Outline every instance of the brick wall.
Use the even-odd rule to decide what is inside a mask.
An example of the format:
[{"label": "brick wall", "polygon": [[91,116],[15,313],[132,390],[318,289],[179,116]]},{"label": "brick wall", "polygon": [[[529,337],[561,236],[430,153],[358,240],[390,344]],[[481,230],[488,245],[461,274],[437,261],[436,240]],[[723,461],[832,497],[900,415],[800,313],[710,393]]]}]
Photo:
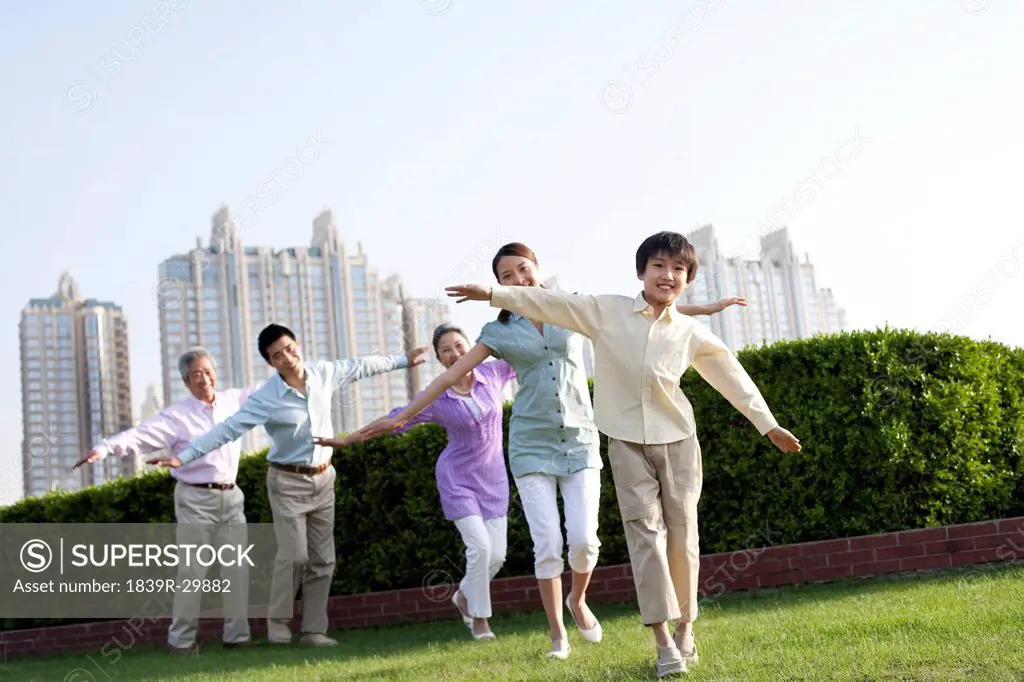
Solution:
[{"label": "brick wall", "polygon": [[[1001,520],[799,544],[763,547],[701,557],[700,591],[703,598],[712,599],[724,593],[840,579],[1001,562],[1024,557],[1024,517]],[[168,619],[139,619],[0,632],[0,649],[9,658],[65,652],[91,652],[110,657],[137,644],[165,644]],[[457,616],[450,602],[453,585],[443,584],[418,588],[331,598],[329,609],[331,626],[340,630],[415,621],[449,620]],[[495,613],[539,610],[541,606],[535,579],[531,577],[500,578],[492,582],[492,605]],[[596,568],[588,592],[589,603],[619,603],[635,601],[634,585],[628,564]],[[200,629],[200,641],[218,641],[221,621],[203,620]],[[253,636],[265,635],[265,621],[252,619]]]}]

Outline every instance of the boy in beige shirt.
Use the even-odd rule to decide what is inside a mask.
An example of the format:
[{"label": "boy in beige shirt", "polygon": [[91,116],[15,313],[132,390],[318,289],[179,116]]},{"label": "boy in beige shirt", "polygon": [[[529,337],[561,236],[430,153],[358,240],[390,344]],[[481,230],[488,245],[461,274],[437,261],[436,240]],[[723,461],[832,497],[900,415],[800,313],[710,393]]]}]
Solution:
[{"label": "boy in beige shirt", "polygon": [[[587,335],[593,342],[595,359],[594,390],[595,424],[608,438],[608,451],[642,618],[656,636],[658,677],[685,672],[698,658],[691,625],[697,616],[699,557],[697,508],[702,486],[702,461],[691,405],[679,386],[682,375],[690,365],[783,452],[800,452],[800,441],[777,423],[755,384],[727,346],[695,319],[677,312],[673,304],[696,276],[698,264],[694,249],[682,234],[664,231],[645,239],[636,252],[636,273],[644,288],[638,296],[570,294],[537,287],[459,285],[446,288],[450,296],[465,300],[490,301],[492,306]],[[675,621],[675,635],[669,635],[668,621]]]}]

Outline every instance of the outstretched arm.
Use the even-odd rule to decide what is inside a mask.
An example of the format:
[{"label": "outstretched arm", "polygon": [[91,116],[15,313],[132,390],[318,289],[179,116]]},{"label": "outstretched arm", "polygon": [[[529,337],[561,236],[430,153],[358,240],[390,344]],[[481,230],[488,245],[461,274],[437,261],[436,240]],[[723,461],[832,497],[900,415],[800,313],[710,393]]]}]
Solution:
[{"label": "outstretched arm", "polygon": [[378,355],[369,355],[338,360],[333,363],[335,371],[333,384],[335,390],[354,382],[391,371],[406,368],[420,364],[425,360],[421,357],[427,348],[418,348],[406,354]]},{"label": "outstretched arm", "polygon": [[681,313],[685,315],[695,316],[702,315],[711,315],[721,312],[728,307],[732,305],[736,305],[747,306],[746,299],[741,297],[729,297],[712,304],[703,305],[695,304],[677,304],[676,309]]},{"label": "outstretched arm", "polygon": [[165,466],[176,467],[199,458],[240,437],[255,427],[265,424],[269,420],[270,412],[263,396],[258,392],[250,396],[238,411],[217,425],[205,434],[195,439],[178,456],[156,457],[147,463]]},{"label": "outstretched arm", "polygon": [[402,424],[412,419],[438,398],[461,378],[470,372],[491,355],[491,349],[483,344],[477,343],[451,367],[435,379],[408,405],[393,417]]},{"label": "outstretched arm", "polygon": [[490,301],[492,307],[505,309],[533,319],[593,337],[601,327],[600,297],[591,295],[574,294],[537,287],[496,285],[487,289],[476,285],[457,285],[446,288],[450,297],[457,297],[459,303],[468,300]]},{"label": "outstretched arm", "polygon": [[134,456],[140,454],[147,454],[172,447],[180,439],[168,412],[164,410],[145,420],[135,427],[126,430],[104,441],[84,455],[72,468],[76,469],[85,464],[98,461],[110,454],[121,456]]},{"label": "outstretched arm", "polygon": [[492,351],[489,347],[481,343],[477,343],[451,367],[432,381],[428,387],[419,393],[411,403],[394,414],[379,419],[360,430],[364,438],[370,438],[402,428],[441,396],[444,392],[491,355]]},{"label": "outstretched arm", "polygon": [[401,433],[418,424],[434,421],[430,403],[423,410],[409,420],[396,427],[394,419],[409,406],[400,407],[392,409],[386,416],[381,417],[353,432],[342,437],[313,437],[314,444],[336,448],[343,448],[356,443],[362,442],[372,437],[389,432]]},{"label": "outstretched arm", "polygon": [[801,449],[798,439],[780,426],[768,407],[758,388],[732,351],[717,336],[697,324],[693,348],[692,365],[705,380],[710,384],[756,427],[760,435],[767,435],[780,450],[797,453]]}]

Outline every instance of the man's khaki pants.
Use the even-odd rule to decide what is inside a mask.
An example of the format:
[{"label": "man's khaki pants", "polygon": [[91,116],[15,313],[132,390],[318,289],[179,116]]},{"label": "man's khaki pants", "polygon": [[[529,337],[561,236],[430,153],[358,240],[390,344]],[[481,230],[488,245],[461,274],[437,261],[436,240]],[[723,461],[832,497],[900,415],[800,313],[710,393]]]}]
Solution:
[{"label": "man's khaki pants", "polygon": [[[196,644],[197,627],[204,591],[200,583],[205,579],[218,580],[226,591],[222,591],[224,621],[223,638],[224,643],[238,643],[250,640],[250,629],[247,615],[249,584],[248,567],[244,564],[239,567],[221,567],[219,575],[207,576],[209,569],[193,561],[187,567],[181,560],[177,578],[179,583],[175,592],[173,617],[168,633],[168,645],[178,648],[190,648]],[[247,529],[244,511],[244,493],[237,486],[229,490],[207,489],[176,482],[174,496],[178,545],[247,545]]]},{"label": "man's khaki pants", "polygon": [[326,634],[328,627],[327,606],[336,559],[334,536],[336,470],[331,466],[316,475],[293,473],[270,466],[268,470],[267,487],[278,547],[272,579],[268,618],[268,628],[274,623],[287,625],[291,622],[296,594],[301,584],[302,598],[302,614],[301,633],[306,634]]},{"label": "man's khaki pants", "polygon": [[702,486],[702,458],[697,436],[668,444],[644,445],[609,438],[608,451],[617,498],[622,518],[641,615],[645,626],[681,619],[692,623],[698,616],[698,583],[700,560],[697,509]]}]

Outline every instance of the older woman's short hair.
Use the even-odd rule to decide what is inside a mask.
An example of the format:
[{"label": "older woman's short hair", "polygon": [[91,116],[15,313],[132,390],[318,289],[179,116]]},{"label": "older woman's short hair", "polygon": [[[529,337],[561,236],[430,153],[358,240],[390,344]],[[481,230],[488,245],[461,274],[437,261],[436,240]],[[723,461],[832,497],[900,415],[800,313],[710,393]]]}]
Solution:
[{"label": "older woman's short hair", "polygon": [[201,358],[208,358],[216,372],[216,363],[213,357],[205,348],[195,347],[187,351],[180,356],[178,364],[181,377],[183,381],[187,383],[191,363],[195,360]]},{"label": "older woman's short hair", "polygon": [[432,345],[439,360],[439,344],[444,335],[450,333],[455,333],[462,336],[468,340],[468,338],[461,328],[448,323],[444,323],[436,327],[433,333]]}]

